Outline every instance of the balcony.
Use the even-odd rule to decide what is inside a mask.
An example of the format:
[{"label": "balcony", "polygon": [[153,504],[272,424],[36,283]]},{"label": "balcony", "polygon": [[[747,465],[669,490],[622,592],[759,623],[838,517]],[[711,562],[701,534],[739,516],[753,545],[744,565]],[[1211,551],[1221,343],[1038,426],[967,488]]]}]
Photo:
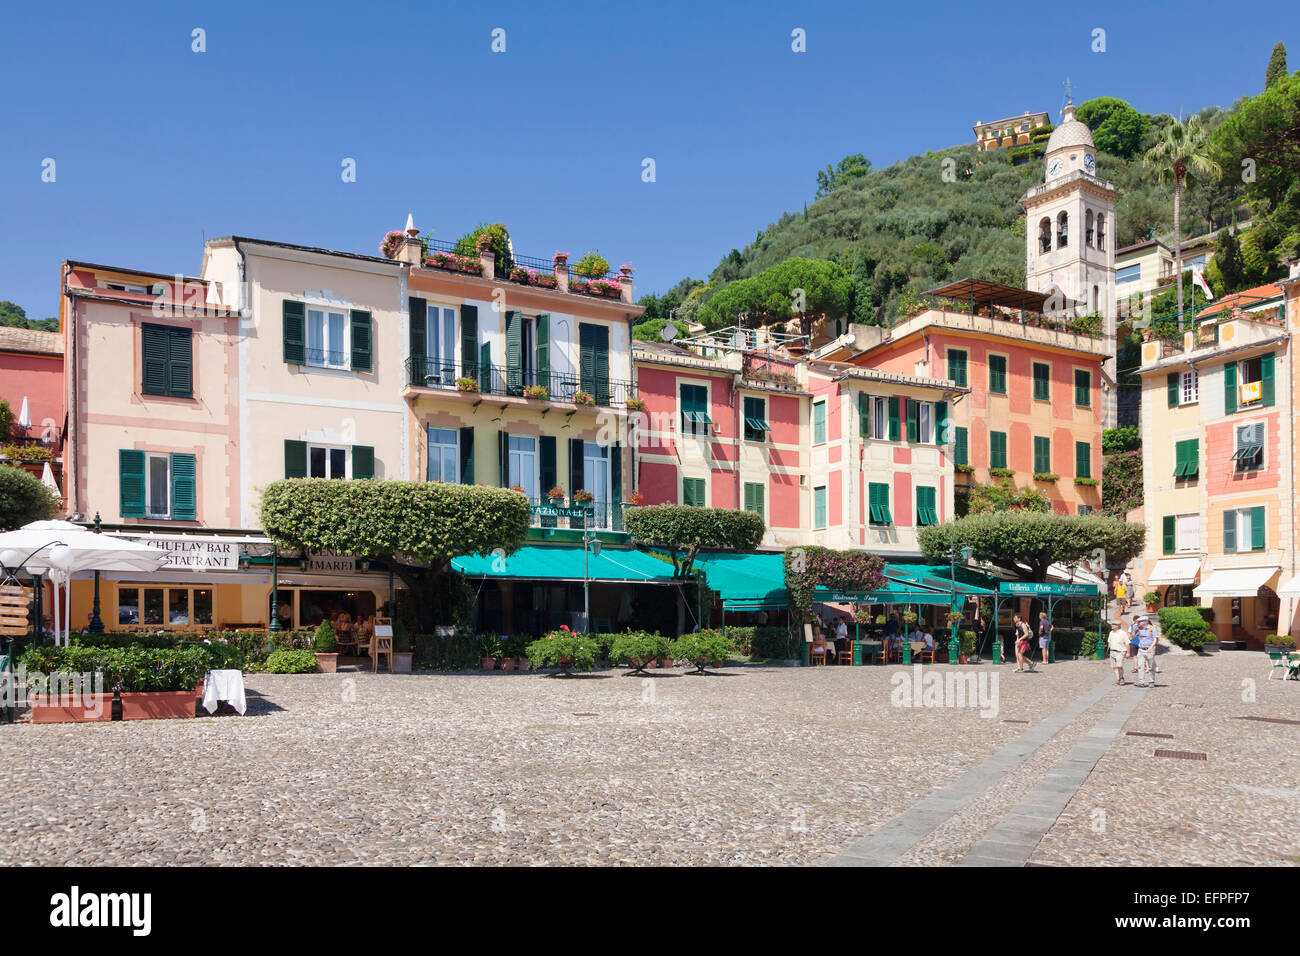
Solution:
[{"label": "balcony", "polygon": [[[623,517],[624,505],[620,502],[611,502],[596,500],[583,505],[568,503],[567,507],[572,508],[584,507],[587,512],[586,530],[624,532]],[[530,498],[530,528],[584,531],[584,523],[581,518],[571,517],[558,517],[535,513],[539,507],[566,507],[565,502],[555,502],[549,499]]]},{"label": "balcony", "polygon": [[410,356],[405,363],[408,384],[415,388],[443,390],[465,394],[516,397],[544,401],[603,407],[625,406],[629,400],[636,397],[635,385],[630,382],[610,379],[600,380],[591,372],[568,373],[555,371],[543,374],[535,370],[437,360],[421,356]]}]

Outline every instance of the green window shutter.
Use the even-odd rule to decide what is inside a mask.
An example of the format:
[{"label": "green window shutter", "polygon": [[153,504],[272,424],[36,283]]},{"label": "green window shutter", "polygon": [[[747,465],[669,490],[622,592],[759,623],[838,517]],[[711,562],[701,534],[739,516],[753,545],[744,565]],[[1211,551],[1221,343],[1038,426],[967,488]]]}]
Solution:
[{"label": "green window shutter", "polygon": [[522,395],[522,322],[518,311],[507,311],[505,316],[506,346],[506,392],[510,395]]},{"label": "green window shutter", "polygon": [[1237,407],[1237,366],[1235,362],[1227,362],[1224,367],[1225,414],[1236,412]]},{"label": "green window shutter", "polygon": [[937,493],[933,487],[919,486],[916,491],[916,522],[918,526],[925,526],[938,524],[935,502]]},{"label": "green window shutter", "polygon": [[821,444],[826,442],[826,402],[818,402],[813,404],[813,444]]},{"label": "green window shutter", "polygon": [[1076,442],[1076,477],[1083,478],[1091,478],[1091,470],[1090,466],[1091,456],[1091,447],[1090,442]]},{"label": "green window shutter", "polygon": [[754,486],[747,482],[744,487],[743,509],[746,511],[753,511],[753,492]]},{"label": "green window shutter", "polygon": [[934,438],[936,444],[945,445],[950,443],[948,413],[948,402],[935,402],[935,433]]},{"label": "green window shutter", "polygon": [[906,398],[902,400],[906,403],[906,437],[908,442],[919,442],[919,402]]},{"label": "green window shutter", "polygon": [[168,330],[164,327],[146,324],[142,328],[142,393],[148,395],[168,395],[168,366],[167,357],[168,351],[167,334]]},{"label": "green window shutter", "polygon": [[990,355],[988,359],[989,367],[989,392],[997,394],[1006,394],[1006,356]]},{"label": "green window shutter", "polygon": [[990,468],[1007,468],[1006,444],[1006,432],[990,431]]},{"label": "green window shutter", "polygon": [[859,393],[858,402],[860,437],[866,439],[870,437],[870,400],[868,395],[864,393]]},{"label": "green window shutter", "polygon": [[167,395],[177,397],[192,397],[192,333],[190,329],[168,328],[167,333],[168,362],[167,381]]},{"label": "green window shutter", "polygon": [[1175,446],[1175,459],[1173,475],[1176,478],[1183,477],[1186,465],[1186,442],[1178,442]]},{"label": "green window shutter", "polygon": [[697,507],[703,507],[705,503],[705,496],[704,479],[698,478],[684,478],[682,489],[682,504]]},{"label": "green window shutter", "polygon": [[305,305],[301,302],[284,300],[282,304],[282,320],[283,360],[289,364],[305,364]]},{"label": "green window shutter", "polygon": [[584,442],[580,439],[569,439],[570,484],[569,491],[571,495],[578,490],[583,489],[584,480]]},{"label": "green window shutter", "polygon": [[554,436],[541,436],[539,443],[539,493],[544,499],[551,489],[558,484],[558,470],[556,440]]},{"label": "green window shutter", "polygon": [[461,325],[461,375],[465,377],[479,378],[478,364],[479,360],[477,307],[470,305],[462,305],[460,313]]},{"label": "green window shutter", "polygon": [[1231,509],[1223,511],[1223,549],[1225,553],[1232,553],[1236,551],[1236,511]]},{"label": "green window shutter", "polygon": [[1050,366],[1042,363],[1033,363],[1033,395],[1036,400],[1050,401]]},{"label": "green window shutter", "polygon": [[1034,440],[1034,473],[1051,473],[1050,438],[1035,435]]},{"label": "green window shutter", "polygon": [[948,370],[947,379],[964,388],[967,384],[967,354],[964,350],[947,349]]},{"label": "green window shutter", "polygon": [[1267,406],[1275,405],[1274,354],[1268,354],[1261,357],[1260,367],[1261,371],[1261,404]]},{"label": "green window shutter", "polygon": [[474,484],[474,444],[475,430],[473,425],[459,428],[459,449],[460,483],[468,485]]},{"label": "green window shutter", "polygon": [[408,297],[408,308],[410,320],[409,341],[411,358],[424,359],[427,355],[427,301],[417,297]]},{"label": "green window shutter", "polygon": [[550,390],[549,333],[549,314],[538,314],[536,321],[536,353],[535,364],[538,383]]},{"label": "green window shutter", "polygon": [[484,341],[479,350],[479,357],[478,374],[480,389],[483,393],[492,393],[492,375],[490,345]]},{"label": "green window shutter", "polygon": [[595,331],[595,369],[596,389],[594,393],[598,405],[607,406],[610,401],[609,329],[605,326],[596,326]]},{"label": "green window shutter", "polygon": [[898,397],[890,397],[888,400],[888,440],[893,441],[898,441],[900,436],[900,406]]},{"label": "green window shutter", "polygon": [[1199,439],[1192,439],[1184,443],[1187,445],[1186,460],[1187,469],[1185,473],[1185,477],[1196,477],[1199,473]]},{"label": "green window shutter", "polygon": [[1266,543],[1265,512],[1264,505],[1251,508],[1251,551],[1265,551]]},{"label": "green window shutter", "polygon": [[175,453],[170,455],[171,500],[172,506],[171,517],[176,520],[196,520],[196,456],[192,454]]},{"label": "green window shutter", "polygon": [[1165,515],[1162,520],[1162,552],[1165,554],[1173,554],[1176,549],[1176,517],[1172,515]]},{"label": "green window shutter", "polygon": [[1167,407],[1177,407],[1180,402],[1180,378],[1179,373],[1169,373],[1167,376]]},{"label": "green window shutter", "polygon": [[968,429],[960,426],[955,428],[955,439],[953,457],[954,463],[964,465],[969,464],[968,457]]},{"label": "green window shutter", "polygon": [[609,448],[610,460],[611,488],[611,508],[612,530],[619,531],[623,530],[622,518],[623,510],[622,472],[623,464],[621,447],[620,443],[615,443]]},{"label": "green window shutter", "polygon": [[509,436],[507,431],[499,430],[498,435],[499,469],[499,487],[504,488],[510,488],[509,473]]},{"label": "green window shutter", "polygon": [[1091,385],[1091,372],[1087,370],[1075,369],[1075,405],[1081,407],[1090,407]]},{"label": "green window shutter", "polygon": [[123,449],[119,451],[119,474],[120,510],[122,517],[145,517],[145,457],[143,451]]},{"label": "green window shutter", "polygon": [[285,478],[296,478],[307,477],[307,456],[306,443],[302,441],[284,440],[284,446]]},{"label": "green window shutter", "polygon": [[352,479],[370,479],[374,477],[375,469],[375,456],[373,446],[353,445],[351,449],[352,453]]},{"label": "green window shutter", "polygon": [[814,489],[814,529],[822,529],[826,527],[826,523],[827,501],[826,496],[827,490],[825,486],[819,486]]},{"label": "green window shutter", "polygon": [[353,371],[373,372],[372,343],[372,317],[370,311],[350,310],[351,336],[351,367]]}]

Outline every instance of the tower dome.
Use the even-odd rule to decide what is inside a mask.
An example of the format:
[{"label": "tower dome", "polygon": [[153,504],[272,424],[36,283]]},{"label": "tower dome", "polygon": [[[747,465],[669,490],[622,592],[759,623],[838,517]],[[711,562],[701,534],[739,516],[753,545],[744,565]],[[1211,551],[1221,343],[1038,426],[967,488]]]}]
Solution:
[{"label": "tower dome", "polygon": [[1091,132],[1086,124],[1075,119],[1075,111],[1072,104],[1067,106],[1064,112],[1064,121],[1052,131],[1048,140],[1045,151],[1048,155],[1059,150],[1077,147],[1096,149]]}]

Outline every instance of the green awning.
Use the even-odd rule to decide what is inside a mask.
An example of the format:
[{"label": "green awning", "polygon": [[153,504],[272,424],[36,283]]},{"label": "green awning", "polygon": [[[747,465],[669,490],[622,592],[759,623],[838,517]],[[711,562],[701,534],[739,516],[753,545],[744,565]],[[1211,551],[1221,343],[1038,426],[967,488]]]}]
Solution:
[{"label": "green awning", "polygon": [[741,554],[719,552],[698,555],[694,566],[703,571],[709,589],[720,594],[725,610],[784,609],[787,605],[787,595],[784,579],[784,559],[782,553]]},{"label": "green awning", "polygon": [[[942,563],[889,562],[885,568],[885,575],[889,579],[910,585],[955,592],[966,595],[991,595],[997,591],[997,581],[977,570],[960,566],[954,568]],[[952,582],[955,576],[955,588]]]},{"label": "green awning", "polygon": [[[454,558],[451,563],[453,569],[470,577],[481,578],[564,581],[582,581],[584,577],[584,555],[582,546],[546,546],[530,545],[502,558],[486,555],[470,555]],[[587,559],[588,578],[593,581],[669,584],[674,582],[672,565],[640,551],[603,546],[600,555],[590,554]]]}]

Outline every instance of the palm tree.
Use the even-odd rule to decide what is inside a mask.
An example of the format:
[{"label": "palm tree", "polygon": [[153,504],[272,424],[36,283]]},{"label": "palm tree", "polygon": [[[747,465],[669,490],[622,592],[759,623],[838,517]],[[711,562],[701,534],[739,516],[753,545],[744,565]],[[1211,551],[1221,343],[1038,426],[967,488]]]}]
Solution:
[{"label": "palm tree", "polygon": [[1183,329],[1183,305],[1181,239],[1181,196],[1184,186],[1195,186],[1201,177],[1217,179],[1222,178],[1222,168],[1209,155],[1209,133],[1196,116],[1192,116],[1184,123],[1174,120],[1157,133],[1157,142],[1143,155],[1143,165],[1154,172],[1158,182],[1174,184],[1174,214],[1173,221],[1176,264],[1178,317],[1179,329]]}]

